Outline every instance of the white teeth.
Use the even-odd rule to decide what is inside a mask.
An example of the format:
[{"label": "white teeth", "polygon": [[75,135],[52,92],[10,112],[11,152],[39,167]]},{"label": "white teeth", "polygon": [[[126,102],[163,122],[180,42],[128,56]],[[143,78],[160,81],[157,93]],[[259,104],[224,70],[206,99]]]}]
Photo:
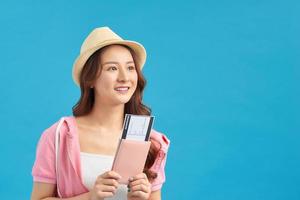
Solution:
[{"label": "white teeth", "polygon": [[126,91],[130,88],[116,88],[117,91]]}]

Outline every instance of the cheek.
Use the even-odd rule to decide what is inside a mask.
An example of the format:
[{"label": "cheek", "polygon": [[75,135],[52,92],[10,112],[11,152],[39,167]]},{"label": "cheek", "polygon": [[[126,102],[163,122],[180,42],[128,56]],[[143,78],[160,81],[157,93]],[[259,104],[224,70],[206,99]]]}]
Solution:
[{"label": "cheek", "polygon": [[138,76],[136,72],[133,76],[132,80],[133,80],[134,85],[137,85],[138,80]]},{"label": "cheek", "polygon": [[102,77],[102,78],[97,80],[95,86],[98,94],[102,95],[101,96],[105,94],[111,93],[111,91],[113,88],[113,81],[106,77]]},{"label": "cheek", "polygon": [[136,76],[133,80],[132,86],[133,85],[134,86],[133,89],[132,93],[133,91],[133,94],[136,90],[138,81],[137,74]]},{"label": "cheek", "polygon": [[96,81],[96,85],[100,88],[108,88],[113,87],[114,79],[114,77],[108,76],[104,76],[106,75],[102,76]]}]

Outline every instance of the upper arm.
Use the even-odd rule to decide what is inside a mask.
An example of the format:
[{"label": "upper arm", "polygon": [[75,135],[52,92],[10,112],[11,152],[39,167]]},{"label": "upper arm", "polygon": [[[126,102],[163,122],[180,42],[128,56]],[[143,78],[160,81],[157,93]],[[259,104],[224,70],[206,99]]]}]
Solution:
[{"label": "upper arm", "polygon": [[36,151],[36,156],[34,164],[32,168],[32,174],[34,183],[35,182],[40,182],[45,183],[56,184],[56,180],[55,159],[55,147],[54,140],[55,140],[53,132],[56,129],[51,128],[44,131],[39,140]]},{"label": "upper arm", "polygon": [[153,192],[152,192],[150,196],[149,200],[161,200],[161,190],[157,190]]},{"label": "upper arm", "polygon": [[31,200],[40,200],[47,197],[54,197],[56,194],[56,184],[45,183],[37,182],[33,182],[33,187],[31,196]]},{"label": "upper arm", "polygon": [[43,132],[38,143],[36,153],[36,158],[32,170],[33,181],[33,185],[31,197],[31,200],[38,200],[43,199],[49,197],[56,197],[56,183],[55,160],[55,153],[54,138],[55,134],[53,134],[55,130],[55,126],[53,126]]},{"label": "upper arm", "polygon": [[162,187],[166,179],[165,170],[167,155],[167,153],[169,145],[169,141],[166,137],[165,135],[156,133],[156,135],[154,139],[156,139],[160,144],[160,148],[157,154],[157,156],[150,170],[156,173],[157,173],[157,177],[151,182],[152,186],[152,191],[161,190]]}]

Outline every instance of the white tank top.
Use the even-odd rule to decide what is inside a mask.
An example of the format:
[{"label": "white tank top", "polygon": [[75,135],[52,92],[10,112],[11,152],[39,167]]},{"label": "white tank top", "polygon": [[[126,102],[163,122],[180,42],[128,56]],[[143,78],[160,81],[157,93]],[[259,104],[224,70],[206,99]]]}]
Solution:
[{"label": "white tank top", "polygon": [[[95,154],[83,152],[80,152],[82,176],[83,180],[83,184],[88,188],[86,189],[92,190],[93,187],[97,177],[107,171],[111,170],[112,165],[114,157],[112,156],[97,154]],[[107,198],[104,199],[106,200],[127,200],[127,186],[123,184],[119,184],[119,186],[116,193],[113,197]]]}]

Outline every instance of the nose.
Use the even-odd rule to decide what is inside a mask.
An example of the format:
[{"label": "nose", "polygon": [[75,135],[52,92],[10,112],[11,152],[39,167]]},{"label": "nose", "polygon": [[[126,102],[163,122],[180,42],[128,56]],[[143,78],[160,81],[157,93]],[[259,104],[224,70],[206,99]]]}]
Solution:
[{"label": "nose", "polygon": [[129,80],[129,76],[127,71],[122,68],[119,70],[118,79],[118,81],[124,81],[125,82]]}]

